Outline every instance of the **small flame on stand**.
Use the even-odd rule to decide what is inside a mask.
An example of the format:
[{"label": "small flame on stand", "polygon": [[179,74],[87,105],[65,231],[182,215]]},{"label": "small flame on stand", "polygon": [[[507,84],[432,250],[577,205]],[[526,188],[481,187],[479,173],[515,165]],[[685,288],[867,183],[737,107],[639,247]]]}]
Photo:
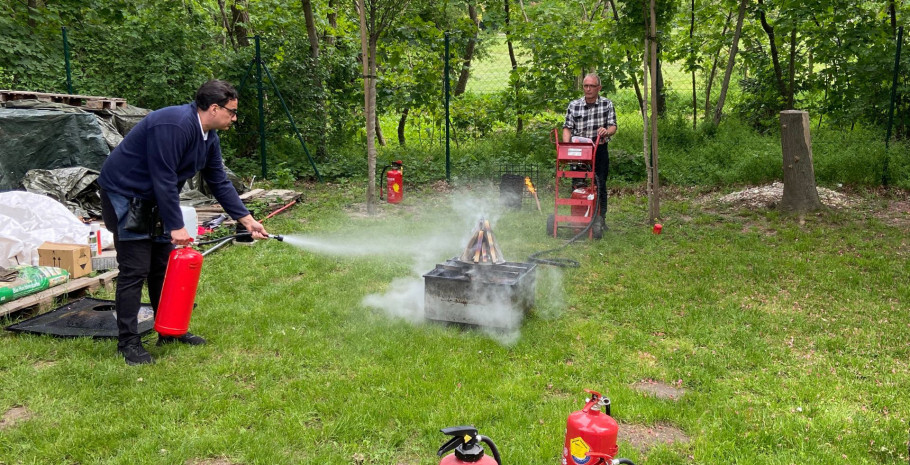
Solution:
[{"label": "small flame on stand", "polygon": [[525,177],[525,180],[524,180],[529,192],[534,196],[537,206],[539,212],[542,212],[539,199],[535,189],[529,177]]},{"label": "small flame on stand", "polygon": [[488,220],[481,218],[464,251],[459,260],[466,263],[485,264],[500,264],[506,262],[495,240]]}]

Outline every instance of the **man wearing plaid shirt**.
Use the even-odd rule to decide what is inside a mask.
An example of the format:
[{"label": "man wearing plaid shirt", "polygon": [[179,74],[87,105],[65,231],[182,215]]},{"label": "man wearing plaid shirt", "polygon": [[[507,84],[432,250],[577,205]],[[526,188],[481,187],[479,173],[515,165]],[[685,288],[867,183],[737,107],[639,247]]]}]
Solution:
[{"label": "man wearing plaid shirt", "polygon": [[605,183],[609,170],[609,163],[608,142],[617,131],[615,111],[613,104],[609,99],[599,96],[601,88],[601,81],[597,74],[592,73],[585,76],[583,81],[584,97],[570,102],[568,106],[562,133],[563,142],[584,141],[589,138],[592,144],[600,136],[600,143],[596,149],[595,174],[598,190],[598,195],[600,220],[605,227],[604,219],[607,208],[607,191]]}]

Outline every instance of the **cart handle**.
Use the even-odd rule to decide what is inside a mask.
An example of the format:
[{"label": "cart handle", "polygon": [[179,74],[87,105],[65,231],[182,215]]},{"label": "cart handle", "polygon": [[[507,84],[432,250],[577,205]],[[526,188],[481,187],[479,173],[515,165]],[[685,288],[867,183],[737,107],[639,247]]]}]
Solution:
[{"label": "cart handle", "polygon": [[[559,142],[559,136],[558,131],[560,130],[557,128],[553,128],[555,129],[551,132],[550,139],[551,143],[554,143],[558,148]],[[598,146],[599,146],[599,142],[601,137],[598,133],[596,140],[593,144],[595,148],[595,151]]]}]

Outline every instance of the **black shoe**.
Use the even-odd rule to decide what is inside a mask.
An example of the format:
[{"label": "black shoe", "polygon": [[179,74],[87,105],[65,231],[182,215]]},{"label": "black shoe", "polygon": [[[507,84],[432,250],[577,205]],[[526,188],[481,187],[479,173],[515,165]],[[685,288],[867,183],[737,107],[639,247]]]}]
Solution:
[{"label": "black shoe", "polygon": [[140,343],[132,343],[118,348],[118,352],[122,354],[127,364],[132,366],[136,365],[149,364],[154,363],[154,359],[151,356]]},{"label": "black shoe", "polygon": [[159,335],[157,343],[157,346],[161,346],[167,344],[175,342],[194,346],[207,344],[207,340],[202,337],[188,332],[183,335],[178,337]]}]

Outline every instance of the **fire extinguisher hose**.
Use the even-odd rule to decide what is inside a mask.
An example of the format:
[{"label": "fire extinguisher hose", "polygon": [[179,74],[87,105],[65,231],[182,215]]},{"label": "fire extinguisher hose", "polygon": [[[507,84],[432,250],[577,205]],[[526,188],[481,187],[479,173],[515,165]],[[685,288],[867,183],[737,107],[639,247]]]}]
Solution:
[{"label": "fire extinguisher hose", "polygon": [[502,464],[500,456],[498,449],[491,439],[487,437],[482,435],[478,435],[477,438],[479,441],[483,442],[489,446],[491,452],[493,457],[497,464],[501,465]]},{"label": "fire extinguisher hose", "polygon": [[[215,239],[200,242],[196,242],[195,245],[205,245],[228,240],[240,237],[250,236],[252,234],[248,232],[245,232],[236,234],[233,235],[225,236]],[[279,241],[283,241],[284,237],[280,235],[270,234],[267,238],[274,239]]]},{"label": "fire extinguisher hose", "polygon": [[[599,210],[600,206],[600,200],[598,197],[595,213],[586,227],[565,243],[558,247],[533,253],[528,257],[528,261],[534,263],[554,266],[568,268],[577,268],[581,266],[578,261],[562,257],[544,258],[539,258],[545,255],[549,255],[565,248],[579,239],[586,235],[593,226],[595,221],[599,221],[600,214]],[[599,192],[599,181],[595,175],[595,185],[598,189],[597,192]]]}]

